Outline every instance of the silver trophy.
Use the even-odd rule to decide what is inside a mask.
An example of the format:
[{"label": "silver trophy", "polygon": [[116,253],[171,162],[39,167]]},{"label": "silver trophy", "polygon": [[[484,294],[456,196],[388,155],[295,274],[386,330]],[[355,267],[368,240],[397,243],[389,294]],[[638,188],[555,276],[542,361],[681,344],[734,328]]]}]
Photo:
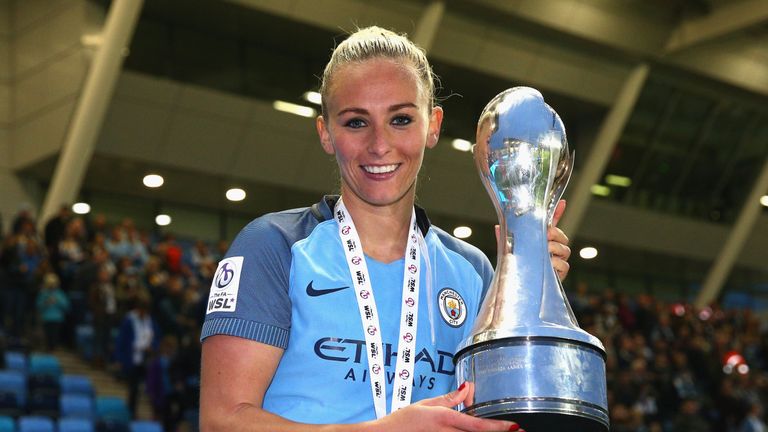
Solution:
[{"label": "silver trophy", "polygon": [[560,282],[551,264],[546,233],[556,206],[569,180],[573,164],[573,155],[569,153],[563,122],[536,89],[516,86],[501,93],[488,103],[479,119],[474,157],[483,182],[495,206],[499,220],[498,259],[495,274],[470,336],[460,345],[455,356],[457,383],[472,382],[474,391],[469,405],[459,407],[465,412],[479,417],[515,420],[528,432],[561,430],[605,432],[609,428],[604,347],[599,340],[579,327]]}]

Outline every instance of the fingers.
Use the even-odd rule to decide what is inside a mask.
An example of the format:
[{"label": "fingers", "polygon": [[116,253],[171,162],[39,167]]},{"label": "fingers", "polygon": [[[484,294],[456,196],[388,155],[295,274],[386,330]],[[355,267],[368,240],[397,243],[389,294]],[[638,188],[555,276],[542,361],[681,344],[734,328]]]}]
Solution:
[{"label": "fingers", "polygon": [[568,262],[558,258],[552,255],[551,262],[553,267],[557,274],[559,279],[562,281],[567,277],[570,267]]},{"label": "fingers", "polygon": [[557,273],[560,280],[564,280],[568,273],[570,267],[568,260],[571,254],[571,250],[568,244],[568,238],[562,230],[553,226],[548,229],[548,250],[550,254],[553,267]]},{"label": "fingers", "polygon": [[566,206],[566,201],[562,199],[560,200],[559,200],[555,208],[555,210],[553,216],[552,225],[553,227],[557,226],[558,223],[564,213]]},{"label": "fingers", "polygon": [[465,407],[469,407],[473,405],[474,405],[474,400],[475,384],[472,382],[468,381],[462,384],[466,386],[467,390],[467,394],[463,401],[464,408]]},{"label": "fingers", "polygon": [[553,226],[548,228],[547,233],[547,237],[550,242],[556,242],[566,246],[569,244],[569,239],[565,233],[559,228]]},{"label": "fingers", "polygon": [[453,408],[466,399],[469,393],[469,389],[466,383],[461,384],[457,390],[443,395],[428,399],[423,400],[419,402],[419,405],[440,407]]},{"label": "fingers", "polygon": [[490,432],[511,431],[524,432],[517,423],[509,421],[487,419],[476,417],[458,412],[453,412],[450,421],[450,425],[457,430],[468,432]]}]

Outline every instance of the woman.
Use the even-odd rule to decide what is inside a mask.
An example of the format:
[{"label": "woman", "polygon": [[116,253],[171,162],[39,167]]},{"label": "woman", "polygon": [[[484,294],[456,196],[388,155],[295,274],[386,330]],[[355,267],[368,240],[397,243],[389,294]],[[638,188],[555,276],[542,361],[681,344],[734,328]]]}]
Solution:
[{"label": "woman", "polygon": [[[358,30],[336,48],[322,78],[323,113],[316,123],[323,151],[336,157],[341,175],[341,197],[327,197],[312,207],[266,215],[250,223],[235,240],[214,276],[202,337],[201,424],[204,430],[304,431],[309,430],[435,431],[442,430],[483,431],[519,430],[517,423],[475,418],[452,409],[468,397],[470,385],[454,390],[452,354],[459,342],[468,335],[484,293],[492,277],[492,266],[479,250],[430,225],[423,210],[414,207],[415,186],[425,149],[436,146],[444,111],[433,104],[434,86],[432,71],[423,52],[404,37],[376,27]],[[553,262],[563,276],[567,271],[567,237],[555,228],[550,233]]]}]

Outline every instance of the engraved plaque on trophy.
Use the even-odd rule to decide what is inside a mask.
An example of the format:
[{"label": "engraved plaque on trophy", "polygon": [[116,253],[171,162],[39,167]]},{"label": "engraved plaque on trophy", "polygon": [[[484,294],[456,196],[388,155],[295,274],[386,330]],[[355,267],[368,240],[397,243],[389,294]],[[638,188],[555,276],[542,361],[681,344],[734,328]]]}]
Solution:
[{"label": "engraved plaque on trophy", "polygon": [[462,411],[480,417],[510,419],[518,422],[527,432],[562,430],[605,432],[609,429],[604,348],[600,341],[579,327],[560,282],[551,264],[547,243],[547,229],[571,174],[573,157],[569,152],[563,122],[536,89],[516,86],[497,95],[483,110],[478,125],[474,156],[479,173],[496,209],[500,226],[496,271],[470,336],[460,345],[455,356],[457,383],[473,382],[473,401]]}]

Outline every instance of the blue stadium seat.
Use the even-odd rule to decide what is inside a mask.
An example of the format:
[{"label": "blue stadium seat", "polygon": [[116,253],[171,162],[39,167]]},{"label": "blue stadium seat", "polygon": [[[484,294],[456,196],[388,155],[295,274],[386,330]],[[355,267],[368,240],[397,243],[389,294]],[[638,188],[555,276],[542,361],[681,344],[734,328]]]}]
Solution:
[{"label": "blue stadium seat", "polygon": [[63,374],[60,379],[60,389],[62,394],[79,394],[93,397],[95,393],[92,381],[88,376],[82,375]]},{"label": "blue stadium seat", "polygon": [[139,420],[130,422],[130,432],[163,432],[163,427],[159,422],[153,421]]},{"label": "blue stadium seat", "polygon": [[58,432],[95,432],[95,426],[93,421],[88,419],[78,418],[63,418],[58,420]]},{"label": "blue stadium seat", "polygon": [[95,402],[97,419],[102,420],[111,420],[123,423],[126,425],[131,421],[131,415],[126,403],[122,398],[111,396],[98,396]]},{"label": "blue stadium seat", "polygon": [[94,402],[92,397],[87,395],[65,393],[60,396],[60,414],[62,417],[81,418],[93,420],[95,416],[94,413]]},{"label": "blue stadium seat", "polygon": [[53,355],[38,353],[32,353],[29,358],[29,373],[37,375],[49,375],[58,379],[61,374],[61,367],[58,358]]},{"label": "blue stadium seat", "polygon": [[15,432],[15,422],[12,417],[6,416],[0,416],[0,432]]},{"label": "blue stadium seat", "polygon": [[55,432],[55,426],[53,421],[51,418],[39,416],[24,416],[19,418],[18,423],[18,432]]},{"label": "blue stadium seat", "polygon": [[20,408],[26,405],[27,386],[26,377],[24,373],[18,371],[6,370],[0,370],[0,393],[10,393],[14,395]]},{"label": "blue stadium seat", "polygon": [[27,356],[23,352],[15,351],[7,351],[4,356],[5,360],[6,369],[19,371],[26,374],[27,368]]}]

